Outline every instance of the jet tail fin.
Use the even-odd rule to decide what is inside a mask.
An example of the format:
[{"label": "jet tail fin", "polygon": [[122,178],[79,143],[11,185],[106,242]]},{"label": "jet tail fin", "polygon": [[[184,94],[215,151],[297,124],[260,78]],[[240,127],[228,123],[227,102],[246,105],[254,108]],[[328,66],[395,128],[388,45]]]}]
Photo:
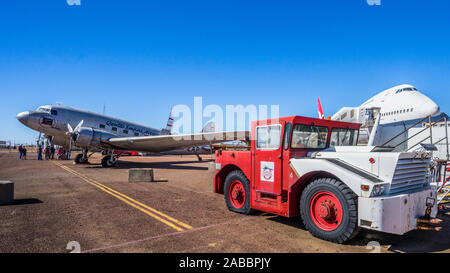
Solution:
[{"label": "jet tail fin", "polygon": [[322,107],[321,102],[319,97],[318,99],[318,114],[320,119],[325,119],[325,117]]},{"label": "jet tail fin", "polygon": [[171,109],[167,123],[166,128],[163,129],[162,132],[163,135],[170,135],[172,131],[174,121],[173,114],[173,108],[171,108]]}]

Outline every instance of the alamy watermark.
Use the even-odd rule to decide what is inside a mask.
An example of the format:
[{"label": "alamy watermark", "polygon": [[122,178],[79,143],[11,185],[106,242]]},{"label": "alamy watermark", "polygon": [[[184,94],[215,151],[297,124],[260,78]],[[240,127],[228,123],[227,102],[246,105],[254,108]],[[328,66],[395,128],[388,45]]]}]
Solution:
[{"label": "alamy watermark", "polygon": [[381,0],[366,0],[367,4],[371,6],[377,5],[378,6],[382,5],[381,4]]},{"label": "alamy watermark", "polygon": [[81,0],[66,0],[66,3],[70,6],[75,6],[73,5],[80,6],[81,4]]},{"label": "alamy watermark", "polygon": [[[201,134],[194,134],[193,139],[198,140],[205,138],[208,140],[231,140],[235,138],[236,132],[241,140],[246,132],[251,129],[251,122],[258,120],[273,119],[275,123],[279,118],[279,105],[245,105],[240,104],[236,105],[226,105],[224,110],[221,106],[215,104],[207,105],[203,105],[203,97],[194,97],[194,105],[193,109],[187,105],[181,104],[177,105],[172,108],[172,113],[175,121],[173,125],[172,132],[174,138],[179,140],[188,138],[191,139],[191,135],[186,136],[186,134],[204,132],[228,132],[224,135],[219,134],[202,136]],[[206,118],[207,122],[203,122]]]}]

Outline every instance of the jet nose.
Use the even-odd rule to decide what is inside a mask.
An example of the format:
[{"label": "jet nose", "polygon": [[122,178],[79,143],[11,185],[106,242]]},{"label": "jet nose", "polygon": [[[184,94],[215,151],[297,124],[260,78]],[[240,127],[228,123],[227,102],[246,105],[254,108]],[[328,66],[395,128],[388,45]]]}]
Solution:
[{"label": "jet nose", "polygon": [[29,111],[25,111],[27,112],[22,112],[17,115],[16,117],[22,124],[27,125],[27,123],[29,119],[30,114]]}]

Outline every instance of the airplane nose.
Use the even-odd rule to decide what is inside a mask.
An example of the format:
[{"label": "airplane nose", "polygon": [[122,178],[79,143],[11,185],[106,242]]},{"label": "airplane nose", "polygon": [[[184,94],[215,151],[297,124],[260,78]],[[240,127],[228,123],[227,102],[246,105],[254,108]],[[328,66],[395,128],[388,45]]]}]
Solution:
[{"label": "airplane nose", "polygon": [[430,110],[430,114],[434,116],[435,115],[439,114],[440,112],[440,108],[437,104],[433,103],[433,105],[429,108],[431,108]]},{"label": "airplane nose", "polygon": [[16,117],[22,124],[27,125],[27,123],[29,119],[30,114],[27,110],[26,112],[23,112],[19,113]]}]

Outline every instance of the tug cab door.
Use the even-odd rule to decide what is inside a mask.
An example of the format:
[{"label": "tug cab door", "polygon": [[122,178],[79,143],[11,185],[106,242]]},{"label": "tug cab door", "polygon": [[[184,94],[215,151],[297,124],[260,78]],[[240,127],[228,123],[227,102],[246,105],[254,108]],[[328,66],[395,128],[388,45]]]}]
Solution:
[{"label": "tug cab door", "polygon": [[282,147],[282,139],[284,126],[284,122],[277,122],[265,125],[256,125],[255,131],[256,130],[254,154],[254,189],[258,194],[259,197],[264,196],[276,196],[281,195],[282,183],[282,168],[283,164]]}]

